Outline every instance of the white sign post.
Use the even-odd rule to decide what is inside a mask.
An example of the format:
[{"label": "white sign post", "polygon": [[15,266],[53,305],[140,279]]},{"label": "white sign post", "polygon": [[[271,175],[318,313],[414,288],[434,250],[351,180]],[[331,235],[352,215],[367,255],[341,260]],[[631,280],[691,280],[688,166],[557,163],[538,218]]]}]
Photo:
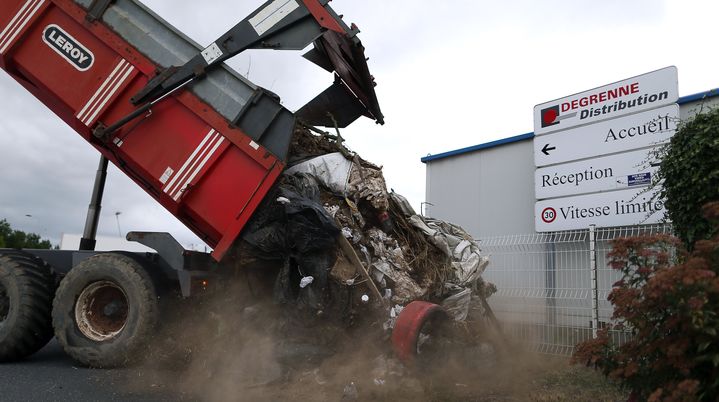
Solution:
[{"label": "white sign post", "polygon": [[535,171],[535,195],[538,200],[597,192],[601,192],[636,187],[643,187],[650,184],[658,168],[656,149],[650,148],[574,162],[540,168]]},{"label": "white sign post", "polygon": [[678,89],[676,67],[669,67],[535,106],[534,111],[535,136],[534,141],[535,177],[535,229],[539,232],[558,231],[587,228],[591,225],[602,227],[640,225],[660,222],[664,217],[664,203],[657,197],[660,188],[650,188],[659,165],[657,147],[669,141],[676,131],[679,120]]},{"label": "white sign post", "polygon": [[670,105],[664,107],[568,130],[561,131],[534,138],[534,154],[536,166],[544,166],[632,150],[647,147],[655,146],[666,142],[674,135],[679,119],[679,105]]},{"label": "white sign post", "polygon": [[660,223],[664,216],[664,202],[655,197],[658,189],[648,190],[644,188],[590,194],[539,201],[535,205],[535,228],[537,232],[560,231],[586,228],[590,225],[601,227],[623,226]]},{"label": "white sign post", "polygon": [[534,134],[538,135],[618,117],[674,103],[678,100],[678,75],[676,67],[672,66],[597,88],[534,106]]}]

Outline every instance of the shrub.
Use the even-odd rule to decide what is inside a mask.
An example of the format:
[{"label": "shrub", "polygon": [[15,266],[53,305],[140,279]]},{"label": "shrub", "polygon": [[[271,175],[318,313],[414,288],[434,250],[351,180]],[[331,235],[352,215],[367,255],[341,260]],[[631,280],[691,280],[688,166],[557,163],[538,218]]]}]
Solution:
[{"label": "shrub", "polygon": [[661,151],[662,161],[654,182],[663,185],[661,195],[665,201],[666,217],[672,221],[674,229],[678,236],[691,251],[696,241],[710,238],[717,233],[717,227],[704,219],[701,213],[701,207],[710,201],[719,200],[719,108],[705,113],[700,113],[688,121],[680,124],[676,133],[668,144]]},{"label": "shrub", "polygon": [[[620,380],[624,386],[632,390],[632,398],[653,401],[716,401],[719,397],[719,234],[708,240],[698,240],[690,254],[683,251],[680,240],[667,236],[637,237],[614,240],[610,259],[612,268],[621,271],[622,279],[615,284],[609,298],[615,308],[613,317],[621,327],[631,331],[633,337],[621,346],[611,342],[608,331],[603,329],[598,338],[579,344],[572,358],[572,362],[593,365],[609,376]],[[711,203],[703,209],[705,218],[719,228],[719,203]]]}]

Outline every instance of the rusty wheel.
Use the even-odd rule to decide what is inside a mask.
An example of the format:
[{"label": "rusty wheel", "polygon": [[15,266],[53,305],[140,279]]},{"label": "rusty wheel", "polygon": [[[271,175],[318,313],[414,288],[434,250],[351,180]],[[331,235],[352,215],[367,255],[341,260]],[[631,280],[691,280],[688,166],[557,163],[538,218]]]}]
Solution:
[{"label": "rusty wheel", "polygon": [[94,367],[117,367],[133,363],[141,358],[153,334],[158,314],[158,300],[153,282],[141,263],[131,256],[117,253],[102,253],[86,259],[72,269],[62,281],[56,293],[53,308],[53,325],[57,339],[69,355],[83,365]]},{"label": "rusty wheel", "polygon": [[78,327],[82,334],[95,341],[105,341],[116,337],[124,328],[127,322],[129,307],[127,297],[122,289],[114,283],[109,281],[99,281],[91,284],[82,291],[75,305],[75,319]]}]

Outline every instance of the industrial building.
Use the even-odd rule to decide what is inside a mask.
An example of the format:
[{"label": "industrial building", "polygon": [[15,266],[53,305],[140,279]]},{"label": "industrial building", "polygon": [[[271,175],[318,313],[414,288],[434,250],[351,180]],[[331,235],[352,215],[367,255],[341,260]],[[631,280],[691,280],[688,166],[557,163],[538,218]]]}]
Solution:
[{"label": "industrial building", "polygon": [[[618,227],[586,227],[570,230],[540,233],[535,230],[537,221],[535,203],[540,204],[535,188],[535,132],[530,132],[490,142],[428,156],[421,159],[426,165],[426,215],[458,224],[478,240],[483,253],[489,256],[490,263],[483,277],[497,286],[498,292],[488,300],[507,331],[517,339],[525,340],[534,350],[545,353],[569,356],[578,342],[597,336],[597,329],[612,325],[613,306],[606,300],[614,284],[621,275],[609,267],[607,253],[612,249],[611,240],[620,237],[644,234],[671,233],[671,225],[660,223]],[[683,120],[719,105],[719,89],[677,98],[679,119]],[[612,329],[611,333],[615,340],[627,339],[628,332]]]}]

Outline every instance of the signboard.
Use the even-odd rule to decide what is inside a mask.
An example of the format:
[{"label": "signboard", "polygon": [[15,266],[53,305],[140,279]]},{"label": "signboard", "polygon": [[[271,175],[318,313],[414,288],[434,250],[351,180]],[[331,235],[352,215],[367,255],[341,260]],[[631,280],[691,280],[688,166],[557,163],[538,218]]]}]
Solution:
[{"label": "signboard", "polygon": [[660,190],[656,188],[649,191],[645,188],[640,189],[630,188],[630,189],[568,197],[535,202],[535,228],[537,232],[544,232],[580,229],[585,229],[592,224],[601,227],[623,226],[658,223],[662,221],[664,214],[664,204],[661,199],[651,199]]},{"label": "signboard", "polygon": [[647,147],[656,145],[667,141],[674,135],[679,119],[679,106],[675,104],[656,109],[590,125],[562,131],[534,138],[534,154],[536,166],[543,166]]},{"label": "signboard", "polygon": [[630,187],[643,187],[649,184],[658,167],[655,157],[656,148],[648,148],[639,150],[546,167],[535,170],[535,195],[537,199],[543,199],[629,188]]},{"label": "signboard", "polygon": [[644,173],[633,174],[627,175],[627,185],[630,187],[645,185],[650,184],[652,176],[651,172],[642,172]]},{"label": "signboard", "polygon": [[678,75],[676,67],[672,66],[559,99],[534,106],[534,135],[539,135],[597,122],[643,111],[674,103],[678,100]]}]

